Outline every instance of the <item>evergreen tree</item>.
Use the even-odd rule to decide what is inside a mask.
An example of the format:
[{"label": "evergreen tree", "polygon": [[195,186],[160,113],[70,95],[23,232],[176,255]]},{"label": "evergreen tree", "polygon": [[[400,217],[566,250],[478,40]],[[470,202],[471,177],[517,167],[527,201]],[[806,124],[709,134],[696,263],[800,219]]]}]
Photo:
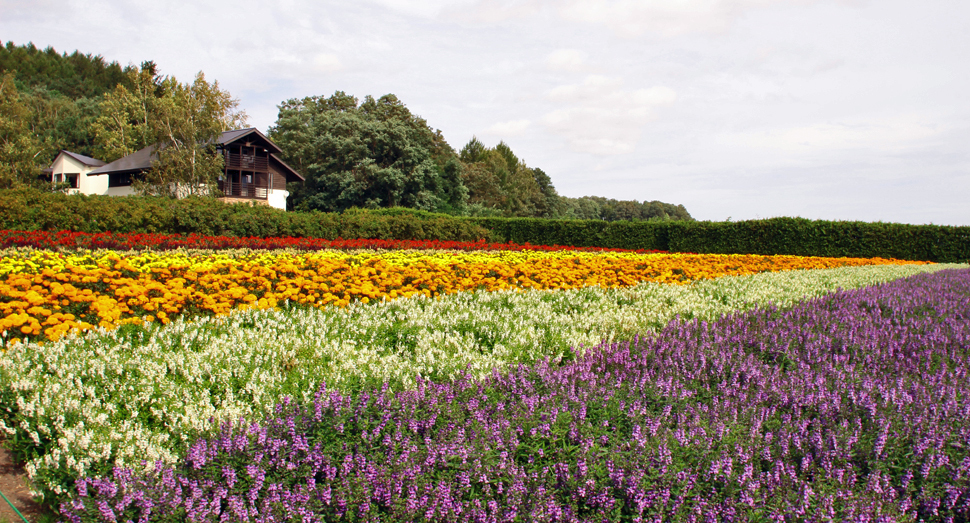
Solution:
[{"label": "evergreen tree", "polygon": [[28,106],[23,103],[16,87],[12,73],[5,73],[0,80],[0,188],[7,188],[36,183],[40,170],[37,164],[37,157],[43,153],[45,146],[37,137],[30,125],[31,116]]},{"label": "evergreen tree", "polygon": [[294,188],[293,201],[297,208],[330,211],[341,211],[352,207],[375,208],[400,206],[433,211],[463,212],[468,195],[462,182],[462,165],[454,160],[456,155],[438,131],[432,130],[422,118],[412,114],[396,96],[389,94],[376,99],[368,95],[361,103],[354,97],[339,91],[329,98],[318,96],[289,100],[281,104],[277,123],[270,131],[270,137],[284,150],[283,159],[306,176],[303,186]]}]

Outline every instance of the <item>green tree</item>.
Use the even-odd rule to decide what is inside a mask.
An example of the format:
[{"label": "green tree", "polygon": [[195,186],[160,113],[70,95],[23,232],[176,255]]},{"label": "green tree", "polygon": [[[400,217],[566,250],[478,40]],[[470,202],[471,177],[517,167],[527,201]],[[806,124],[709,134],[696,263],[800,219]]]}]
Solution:
[{"label": "green tree", "polygon": [[339,91],[328,98],[319,96],[288,100],[281,104],[276,125],[270,129],[270,138],[283,149],[283,159],[307,176],[305,183],[294,191],[293,199],[297,208],[339,212],[352,207],[376,208],[400,206],[435,211],[462,212],[467,202],[467,193],[462,182],[462,165],[454,160],[455,154],[438,131],[432,130],[422,118],[412,114],[396,96],[389,94],[377,99],[367,95],[361,103],[356,98]]},{"label": "green tree", "polygon": [[166,78],[161,84],[161,96],[155,100],[147,119],[150,133],[155,139],[155,151],[157,158],[146,175],[143,192],[184,197],[188,195],[209,195],[215,187],[219,176],[224,170],[224,158],[215,151],[216,140],[222,132],[244,125],[246,117],[244,113],[237,111],[238,101],[219,88],[218,82],[208,83],[200,71],[192,84],[181,84],[173,77]]},{"label": "green tree", "polygon": [[544,190],[556,194],[549,178],[540,170],[541,176],[537,176],[535,170],[528,167],[525,162],[519,159],[505,142],[501,141],[493,148],[488,148],[475,136],[460,150],[459,157],[464,164],[466,175],[466,183],[469,188],[469,201],[473,204],[498,211],[505,216],[534,217],[549,217],[550,207],[543,189],[539,184],[540,180],[547,185]]},{"label": "green tree", "polygon": [[105,94],[99,105],[99,115],[90,127],[98,147],[98,154],[104,160],[110,162],[139,150],[155,143],[161,138],[155,118],[161,109],[161,100],[166,96],[167,82],[156,73],[154,62],[144,62],[139,70],[129,70],[127,74],[128,84],[119,84],[111,91]]},{"label": "green tree", "polygon": [[44,166],[54,158],[59,150],[64,149],[90,156],[99,156],[91,129],[92,123],[97,119],[102,95],[120,84],[127,84],[131,66],[123,69],[115,62],[107,63],[99,56],[86,55],[76,51],[71,54],[59,54],[51,48],[41,50],[30,44],[18,46],[9,41],[5,46],[0,46],[0,73],[12,73],[19,93],[20,103],[27,108],[26,119],[33,133],[45,150],[35,158],[37,168]]},{"label": "green tree", "polygon": [[29,109],[22,101],[15,84],[13,74],[5,73],[0,81],[0,187],[7,188],[36,183],[40,171],[37,164],[39,156],[44,152],[46,147],[37,137],[30,126],[31,115]]},{"label": "green tree", "polygon": [[198,73],[192,85],[180,83],[175,77],[158,75],[154,63],[145,61],[139,70],[129,70],[129,87],[119,84],[100,103],[100,115],[91,126],[102,157],[109,162],[146,147],[154,147],[152,167],[136,185],[137,190],[148,194],[180,196],[209,194],[223,170],[223,158],[215,152],[215,141],[222,132],[245,125],[246,114],[238,110],[238,101],[219,88],[218,82],[207,83],[203,73]]}]

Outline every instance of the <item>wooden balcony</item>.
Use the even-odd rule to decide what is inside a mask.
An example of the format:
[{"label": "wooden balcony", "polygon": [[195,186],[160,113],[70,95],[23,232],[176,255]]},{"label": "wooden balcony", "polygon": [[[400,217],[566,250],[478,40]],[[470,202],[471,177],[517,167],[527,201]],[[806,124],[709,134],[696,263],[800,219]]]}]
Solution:
[{"label": "wooden balcony", "polygon": [[230,152],[225,152],[225,168],[228,170],[240,170],[247,171],[268,172],[268,156],[265,155]]},{"label": "wooden balcony", "polygon": [[234,198],[265,200],[268,198],[268,192],[269,188],[268,184],[241,183],[223,180],[218,182],[218,187],[225,197]]}]

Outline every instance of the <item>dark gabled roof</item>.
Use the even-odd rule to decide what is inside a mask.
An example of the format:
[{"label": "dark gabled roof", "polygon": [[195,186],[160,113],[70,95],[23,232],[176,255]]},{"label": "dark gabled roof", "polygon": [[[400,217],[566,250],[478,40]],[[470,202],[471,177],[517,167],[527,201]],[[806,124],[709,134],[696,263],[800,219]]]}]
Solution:
[{"label": "dark gabled roof", "polygon": [[300,181],[305,181],[304,177],[279,158],[276,154],[271,153],[270,158],[277,163],[282,167],[287,181],[296,181],[291,179],[291,177],[295,177]]},{"label": "dark gabled roof", "polygon": [[[249,141],[259,141],[270,153],[270,157],[281,166],[289,182],[292,176],[301,181],[306,179],[276,156],[283,151],[267,137],[256,128],[248,128],[223,132],[215,142],[220,145],[226,145],[240,141],[247,137]],[[101,163],[102,167],[91,171],[88,175],[95,175],[117,173],[131,173],[144,171],[150,169],[153,162],[157,157],[154,151],[155,146],[149,146],[108,164]]]},{"label": "dark gabled roof", "polygon": [[139,172],[150,169],[152,162],[158,157],[154,152],[155,146],[148,146],[133,153],[92,171],[87,175],[95,175],[117,173]]},{"label": "dark gabled roof", "polygon": [[71,157],[85,165],[95,167],[105,166],[106,162],[80,154],[65,150],[61,150],[61,154],[65,154]]},{"label": "dark gabled roof", "polygon": [[217,144],[224,145],[240,141],[244,138],[248,138],[250,142],[255,138],[272,153],[278,154],[282,152],[280,148],[256,128],[241,129],[223,132],[217,140]]}]

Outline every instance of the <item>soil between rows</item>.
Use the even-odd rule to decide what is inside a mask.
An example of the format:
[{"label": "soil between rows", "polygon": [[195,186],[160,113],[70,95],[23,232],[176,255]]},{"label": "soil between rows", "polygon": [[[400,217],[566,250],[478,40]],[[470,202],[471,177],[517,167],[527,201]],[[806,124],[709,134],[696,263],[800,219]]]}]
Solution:
[{"label": "soil between rows", "polygon": [[[33,500],[27,486],[27,476],[22,464],[15,463],[12,453],[2,445],[6,442],[0,440],[0,490],[30,523],[38,522],[44,514],[49,513]],[[0,497],[0,522],[22,523],[21,517]]]}]

